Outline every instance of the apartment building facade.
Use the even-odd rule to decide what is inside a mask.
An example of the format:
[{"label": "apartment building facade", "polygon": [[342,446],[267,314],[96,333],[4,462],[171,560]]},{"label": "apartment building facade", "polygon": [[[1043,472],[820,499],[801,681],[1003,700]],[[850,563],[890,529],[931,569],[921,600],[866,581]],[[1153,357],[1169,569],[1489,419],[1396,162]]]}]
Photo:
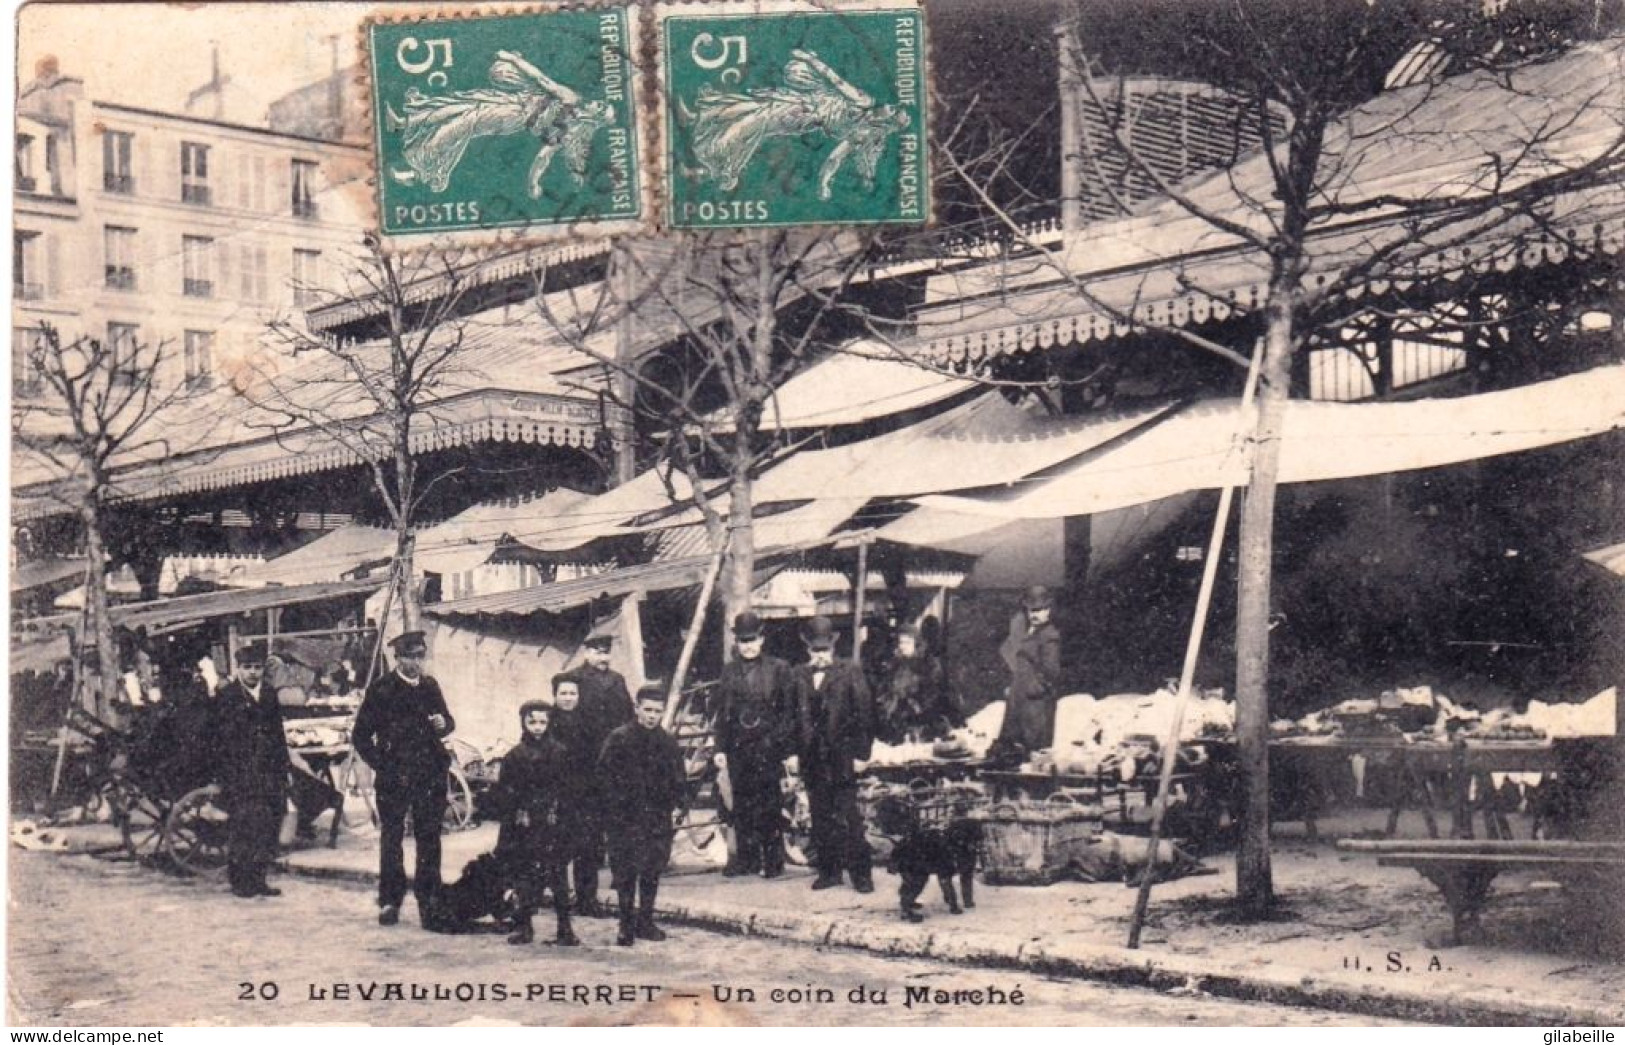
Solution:
[{"label": "apartment building facade", "polygon": [[85,97],[83,82],[45,63],[19,93],[14,204],[13,389],[20,401],[39,395],[38,381],[27,366],[27,346],[46,322],[68,339],[82,336],[165,346],[160,383],[207,387],[224,383],[258,351],[269,320],[298,317],[318,301],[324,288],[338,289],[346,258],[359,249],[365,213],[365,153],[358,147],[282,132]]}]

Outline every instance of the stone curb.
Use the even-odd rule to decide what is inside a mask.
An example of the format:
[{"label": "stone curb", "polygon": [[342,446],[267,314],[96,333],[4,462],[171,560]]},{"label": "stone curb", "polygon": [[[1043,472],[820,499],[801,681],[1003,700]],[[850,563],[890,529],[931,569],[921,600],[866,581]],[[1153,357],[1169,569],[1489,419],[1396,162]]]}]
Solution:
[{"label": "stone curb", "polygon": [[[1039,974],[1155,990],[1200,993],[1239,1000],[1315,1008],[1407,1021],[1462,1026],[1618,1026],[1625,1022],[1625,1009],[1583,1008],[1517,1001],[1490,990],[1470,990],[1446,995],[1387,985],[1359,983],[1285,967],[1240,971],[1186,956],[1148,955],[1079,941],[1013,940],[1007,936],[971,930],[947,933],[901,925],[881,927],[784,909],[752,911],[699,901],[661,903],[659,916],[676,924],[720,933],[776,939],[816,947],[837,947],[888,956],[926,959],[970,967],[1025,970]],[[286,872],[308,878],[373,883],[376,872],[282,861]]]}]

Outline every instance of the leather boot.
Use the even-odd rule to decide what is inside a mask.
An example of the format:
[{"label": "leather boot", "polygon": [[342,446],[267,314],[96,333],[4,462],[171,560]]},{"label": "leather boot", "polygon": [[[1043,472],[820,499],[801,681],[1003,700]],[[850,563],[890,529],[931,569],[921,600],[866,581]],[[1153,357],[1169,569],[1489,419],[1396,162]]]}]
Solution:
[{"label": "leather boot", "polygon": [[667,939],[667,934],[656,926],[654,920],[654,911],[657,885],[648,883],[640,884],[639,909],[634,931],[638,939],[654,942],[660,942]]},{"label": "leather boot", "polygon": [[763,841],[762,876],[768,879],[780,878],[784,873],[784,852],[782,836],[775,833],[766,836]]},{"label": "leather boot", "polygon": [[619,930],[616,942],[618,946],[629,947],[633,945],[635,937],[634,906],[634,899],[632,891],[628,889],[618,891],[619,923]]},{"label": "leather boot", "polygon": [[567,947],[579,946],[580,942],[573,932],[568,908],[561,905],[557,913],[557,929],[554,943],[558,946]]},{"label": "leather boot", "polygon": [[534,939],[534,932],[531,915],[527,912],[518,918],[515,930],[507,939],[509,944],[516,945],[526,945],[532,943]]}]

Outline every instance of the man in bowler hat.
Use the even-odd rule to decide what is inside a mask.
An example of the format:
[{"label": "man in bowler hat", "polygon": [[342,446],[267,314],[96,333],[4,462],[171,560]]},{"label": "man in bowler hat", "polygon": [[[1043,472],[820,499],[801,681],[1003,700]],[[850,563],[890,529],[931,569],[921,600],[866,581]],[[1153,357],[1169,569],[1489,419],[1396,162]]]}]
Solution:
[{"label": "man in bowler hat", "polygon": [[736,656],[722,670],[717,692],[716,727],[717,766],[728,771],[733,800],[731,814],[737,846],[722,874],[728,878],[759,873],[771,879],[782,875],[784,862],[780,779],[783,759],[789,755],[792,742],[791,715],[788,707],[790,666],[782,660],[763,653],[763,622],[755,612],[745,611],[736,616],[733,625]]},{"label": "man in bowler hat", "polygon": [[[576,721],[579,732],[578,740],[595,761],[610,733],[620,726],[632,722],[634,717],[633,702],[625,678],[609,666],[613,640],[611,635],[592,635],[583,642],[584,663],[572,673],[580,693]],[[604,862],[604,837],[606,808],[616,800],[610,789],[615,774],[596,769],[581,795],[583,806],[575,855],[571,861],[574,869],[576,913],[585,917],[600,917],[602,912],[597,900],[597,875]]]},{"label": "man in bowler hat", "polygon": [[236,651],[234,677],[220,687],[214,711],[219,728],[219,772],[222,805],[228,816],[228,878],[232,895],[242,898],[280,895],[280,890],[268,885],[266,875],[276,855],[291,766],[279,705],[273,688],[264,681],[266,650],[262,645],[252,644]]},{"label": "man in bowler hat", "polygon": [[396,668],[369,684],[351,734],[357,754],[375,771],[375,791],[380,830],[379,924],[396,925],[406,888],[403,846],[406,816],[411,815],[416,854],[413,888],[421,919],[427,928],[434,921],[433,900],[440,886],[441,826],[447,803],[446,777],[451,757],[441,741],[456,728],[438,682],[423,671],[428,646],[423,631],[407,631],[392,640]]},{"label": "man in bowler hat", "polygon": [[1048,588],[1039,585],[1029,588],[1023,599],[1024,633],[1015,646],[1012,661],[1012,676],[1004,720],[999,739],[1002,743],[1019,745],[1024,752],[1052,747],[1056,704],[1060,693],[1060,634],[1050,620],[1053,598]]},{"label": "man in bowler hat", "polygon": [[877,726],[873,700],[861,668],[849,662],[837,662],[834,657],[835,629],[829,618],[813,617],[803,637],[809,651],[809,662],[792,670],[790,706],[795,716],[798,758],[810,805],[812,842],[819,874],[811,887],[818,891],[840,884],[843,871],[849,872],[854,889],[861,893],[873,892],[871,855],[865,836],[865,826],[857,805],[857,777],[854,762],[869,759]]}]

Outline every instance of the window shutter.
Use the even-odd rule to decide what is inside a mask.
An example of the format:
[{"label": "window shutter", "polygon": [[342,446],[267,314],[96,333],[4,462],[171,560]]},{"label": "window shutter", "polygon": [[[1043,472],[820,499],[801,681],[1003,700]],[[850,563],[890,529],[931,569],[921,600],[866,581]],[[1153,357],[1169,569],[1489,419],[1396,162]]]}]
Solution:
[{"label": "window shutter", "polygon": [[236,156],[237,190],[236,203],[239,208],[246,210],[250,209],[252,205],[252,199],[251,195],[252,183],[251,157],[246,153]]},{"label": "window shutter", "polygon": [[42,243],[45,269],[45,292],[48,298],[55,299],[61,295],[61,277],[60,248],[57,238],[49,234],[42,234],[40,238]]},{"label": "window shutter", "polygon": [[212,278],[216,281],[217,295],[222,298],[229,298],[233,296],[233,286],[231,282],[233,253],[230,243],[216,240],[213,247],[214,259],[217,269]]},{"label": "window shutter", "polygon": [[156,180],[157,175],[152,162],[152,145],[148,133],[135,133],[131,159],[132,172],[135,180],[135,190],[138,195],[151,196],[157,194],[158,186]]}]

